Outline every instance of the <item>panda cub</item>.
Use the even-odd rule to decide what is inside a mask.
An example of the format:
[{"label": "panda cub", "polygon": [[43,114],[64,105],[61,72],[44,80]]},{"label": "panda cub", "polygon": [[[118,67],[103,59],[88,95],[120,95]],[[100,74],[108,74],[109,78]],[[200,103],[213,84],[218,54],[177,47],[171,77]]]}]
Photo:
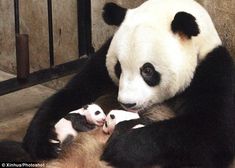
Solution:
[{"label": "panda cub", "polygon": [[[73,138],[77,136],[78,132],[85,132],[94,129],[97,125],[98,127],[103,126],[106,116],[101,107],[95,104],[89,104],[77,110],[75,110],[69,113],[55,124],[55,131],[57,135],[57,138],[62,145],[65,144],[69,143]],[[51,140],[52,142],[57,143],[55,140]]]},{"label": "panda cub", "polygon": [[[110,111],[105,120],[105,124],[103,126],[103,132],[107,134],[112,134],[116,125],[121,122],[126,121],[127,121],[131,120],[136,121],[136,125],[132,128],[137,128],[145,126],[142,124],[140,124],[141,120],[139,114],[137,113],[130,112],[122,110],[113,110],[111,111]],[[136,119],[138,120],[135,120]]]}]

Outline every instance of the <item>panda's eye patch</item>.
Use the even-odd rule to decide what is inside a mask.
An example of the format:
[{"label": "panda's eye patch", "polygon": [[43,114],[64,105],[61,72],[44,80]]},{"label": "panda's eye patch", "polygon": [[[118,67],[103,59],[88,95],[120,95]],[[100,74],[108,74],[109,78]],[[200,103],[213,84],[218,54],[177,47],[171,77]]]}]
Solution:
[{"label": "panda's eye patch", "polygon": [[122,72],[120,63],[118,60],[114,68],[115,70],[115,74],[119,80],[120,77]]},{"label": "panda's eye patch", "polygon": [[111,114],[110,117],[111,119],[115,119],[115,115]]},{"label": "panda's eye patch", "polygon": [[144,81],[150,86],[155,86],[159,84],[160,82],[160,73],[155,70],[154,66],[150,63],[145,63],[140,69],[140,73]]},{"label": "panda's eye patch", "polygon": [[95,115],[99,115],[101,112],[100,111],[96,111],[95,114]]}]

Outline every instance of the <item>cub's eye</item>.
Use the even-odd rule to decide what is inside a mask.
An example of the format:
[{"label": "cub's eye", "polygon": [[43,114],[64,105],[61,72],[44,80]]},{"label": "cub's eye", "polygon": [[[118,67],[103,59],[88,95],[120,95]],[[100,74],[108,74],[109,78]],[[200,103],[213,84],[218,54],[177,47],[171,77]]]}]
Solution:
[{"label": "cub's eye", "polygon": [[154,66],[150,63],[145,63],[140,69],[140,73],[143,79],[148,85],[152,87],[158,85],[160,82],[161,77],[160,73],[155,70]]},{"label": "cub's eye", "polygon": [[111,114],[110,117],[111,119],[115,119],[115,115]]},{"label": "cub's eye", "polygon": [[95,115],[99,115],[101,112],[100,111],[96,111],[95,114]]}]

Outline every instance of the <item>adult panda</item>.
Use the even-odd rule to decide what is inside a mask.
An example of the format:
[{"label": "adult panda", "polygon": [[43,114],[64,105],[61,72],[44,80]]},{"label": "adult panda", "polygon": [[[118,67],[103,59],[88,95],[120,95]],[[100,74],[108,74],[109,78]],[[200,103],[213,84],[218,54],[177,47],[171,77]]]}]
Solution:
[{"label": "adult panda", "polygon": [[177,115],[171,119],[154,123],[141,128],[131,130],[111,137],[108,142],[101,158],[115,167],[149,167],[153,165],[159,165],[163,167],[186,167],[227,168],[235,156],[235,117],[233,88],[234,66],[232,59],[227,51],[223,46],[209,15],[198,3],[192,0],[148,0],[140,6],[134,9],[125,9],[112,4],[105,5],[104,17],[107,23],[120,26],[113,38],[108,41],[97,53],[92,56],[84,70],[70,81],[66,87],[45,101],[33,119],[24,139],[24,147],[34,158],[41,159],[56,157],[58,153],[58,144],[51,143],[51,139],[56,138],[53,130],[54,124],[70,111],[92,102],[98,97],[104,94],[109,88],[113,90],[117,89],[113,82],[118,86],[118,101],[127,111],[140,112],[157,104],[166,103]]}]

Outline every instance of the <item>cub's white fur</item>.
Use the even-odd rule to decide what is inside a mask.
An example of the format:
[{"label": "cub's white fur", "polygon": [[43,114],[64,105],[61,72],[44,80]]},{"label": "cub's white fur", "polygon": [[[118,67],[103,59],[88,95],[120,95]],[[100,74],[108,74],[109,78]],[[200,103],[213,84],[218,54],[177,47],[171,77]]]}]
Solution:
[{"label": "cub's white fur", "polygon": [[[113,131],[116,125],[120,122],[129,120],[141,118],[140,117],[137,113],[135,113],[122,110],[113,110],[109,112],[106,118],[105,123],[103,126],[103,130],[105,133],[112,134]],[[139,125],[135,127],[133,128],[138,128],[142,126],[139,124]]]},{"label": "cub's white fur", "polygon": [[74,137],[76,137],[78,133],[77,132],[72,126],[72,125],[71,121],[67,120],[63,118],[60,120],[59,121],[55,126],[55,131],[57,134],[57,138],[61,143],[64,142],[65,139],[70,135]]},{"label": "cub's white fur", "polygon": [[[95,104],[91,104],[86,108],[81,108],[77,110],[71,111],[69,114],[75,113],[78,114],[85,116],[87,121],[91,124],[94,124],[98,126],[103,126],[106,116],[100,106],[99,106]],[[55,126],[55,131],[57,134],[57,138],[61,143],[70,135],[74,137],[76,137],[78,133],[77,132],[73,127],[71,121],[64,118],[63,118],[57,122]],[[94,114],[98,111],[101,112],[98,114]],[[53,144],[53,139],[52,142]]]},{"label": "cub's white fur", "polygon": [[[73,113],[77,113],[86,117],[86,119],[89,123],[94,124],[98,126],[102,126],[106,117],[105,113],[104,112],[100,106],[96,104],[91,104],[85,109],[83,108],[70,112],[70,114]],[[96,112],[98,111],[101,112],[97,115],[94,113]]]}]

